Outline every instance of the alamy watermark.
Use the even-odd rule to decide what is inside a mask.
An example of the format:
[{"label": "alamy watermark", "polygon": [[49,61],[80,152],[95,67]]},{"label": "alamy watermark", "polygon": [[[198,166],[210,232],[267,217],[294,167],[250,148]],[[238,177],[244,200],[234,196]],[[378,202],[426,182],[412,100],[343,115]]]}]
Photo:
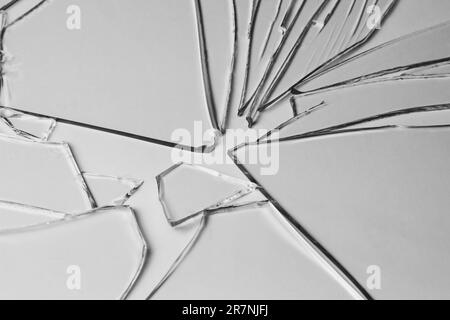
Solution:
[{"label": "alamy watermark", "polygon": [[81,290],[81,268],[77,265],[71,265],[67,267],[66,272],[68,276],[66,281],[66,285],[67,289],[73,291],[77,291]]},{"label": "alamy watermark", "polygon": [[[240,146],[240,148],[235,152],[239,155],[238,159],[241,164],[246,165],[259,165],[261,175],[276,175],[279,170],[280,160],[279,153],[278,132],[271,132],[270,139],[271,143],[262,142],[260,147],[255,147],[255,142],[261,137],[268,134],[269,130],[259,129],[228,129],[224,135],[220,137],[214,129],[203,130],[203,125],[201,121],[196,121],[194,124],[194,130],[192,131],[182,128],[176,130],[172,133],[171,140],[179,146],[172,149],[171,158],[174,163],[189,163],[197,165],[228,164],[234,164],[233,159],[229,156],[228,152]],[[191,152],[186,150],[186,146],[212,146],[217,145],[208,152]]]},{"label": "alamy watermark", "polygon": [[382,286],[381,279],[381,268],[376,265],[372,265],[367,268],[366,273],[369,275],[366,281],[366,285],[367,289],[372,290],[381,290],[381,284]]}]

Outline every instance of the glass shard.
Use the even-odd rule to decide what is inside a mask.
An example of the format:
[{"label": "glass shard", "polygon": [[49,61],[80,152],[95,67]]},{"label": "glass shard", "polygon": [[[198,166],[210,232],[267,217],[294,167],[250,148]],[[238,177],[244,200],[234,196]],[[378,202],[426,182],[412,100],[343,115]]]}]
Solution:
[{"label": "glass shard", "polygon": [[83,176],[93,196],[98,207],[111,206],[117,206],[124,205],[137,191],[145,181],[123,177],[117,177],[88,173],[83,173]]},{"label": "glass shard", "polygon": [[0,187],[0,200],[9,201],[66,213],[82,212],[95,207],[95,202],[82,176],[69,146],[64,143],[56,143],[29,141],[19,138],[0,136],[0,148],[2,152],[0,158],[0,166],[2,170],[2,183]]},{"label": "glass shard", "polygon": [[255,111],[251,116],[254,120],[260,110],[264,110],[264,105],[274,97],[284,96],[295,83],[304,76],[309,77],[315,73],[323,72],[331,67],[336,61],[349,52],[364,44],[377,29],[376,26],[370,27],[368,22],[371,17],[371,10],[376,7],[383,18],[387,16],[395,4],[395,0],[349,1],[325,1],[321,7],[316,11],[313,17],[304,28],[301,35],[297,40],[289,53],[274,70],[272,74],[261,87],[260,100],[255,103],[253,107]]},{"label": "glass shard", "polygon": [[157,299],[293,299],[347,299],[358,298],[358,295],[341,283],[335,273],[324,265],[310,253],[300,237],[292,231],[291,227],[285,223],[270,206],[257,209],[252,209],[213,215],[208,218],[207,226],[189,255],[172,276],[152,298]]},{"label": "glass shard", "polygon": [[41,141],[46,141],[48,140],[56,125],[56,121],[52,119],[33,116],[29,115],[7,108],[0,108],[0,133],[8,135],[12,135],[25,138],[26,139]]},{"label": "glass shard", "polygon": [[0,264],[0,277],[2,285],[0,295],[1,299],[78,299],[121,299],[125,298],[136,280],[145,261],[147,248],[131,208],[116,207],[102,209],[47,224],[9,230],[0,232],[0,245],[3,258]]},{"label": "glass shard", "polygon": [[[257,189],[256,185],[242,180],[227,176],[215,171],[205,168],[181,163],[170,168],[157,176],[158,189],[160,200],[169,223],[174,226],[182,223],[189,219],[205,212],[225,206]],[[189,191],[185,190],[187,185],[189,185]]]},{"label": "glass shard", "polygon": [[211,97],[210,102],[214,119],[215,128],[223,131],[225,128],[228,106],[232,88],[232,82],[234,74],[234,55],[236,51],[235,36],[236,32],[235,13],[235,0],[226,1],[218,0],[195,0],[198,11],[199,27],[205,42],[204,53],[204,75],[206,78],[206,87]]},{"label": "glass shard", "polygon": [[[7,28],[4,40],[4,45],[20,65],[19,77],[7,79],[11,94],[10,106],[17,106],[26,111],[47,115],[56,119],[89,125],[140,139],[171,143],[174,130],[181,128],[191,131],[195,121],[200,121],[204,128],[211,128],[207,99],[203,85],[199,39],[197,34],[194,1],[158,0],[137,0],[132,2],[123,0],[60,0],[50,2],[35,13]],[[41,79],[45,73],[45,82]]]},{"label": "glass shard", "polygon": [[[450,179],[448,165],[450,158],[450,149],[445,147],[450,144],[450,127],[440,127],[382,128],[367,130],[345,131],[338,134],[326,134],[300,139],[286,139],[279,142],[280,169],[276,176],[260,176],[258,165],[240,164],[254,181],[258,181],[261,186],[276,202],[290,221],[304,234],[322,246],[322,251],[334,257],[376,299],[444,299],[450,296],[450,283],[440,275],[450,267],[447,247],[449,222],[448,216]],[[380,267],[382,283],[381,290],[372,290],[366,281],[370,275],[366,272],[372,266]],[[247,146],[237,150],[235,154],[238,162],[246,148],[267,148],[271,144],[261,143]]]}]

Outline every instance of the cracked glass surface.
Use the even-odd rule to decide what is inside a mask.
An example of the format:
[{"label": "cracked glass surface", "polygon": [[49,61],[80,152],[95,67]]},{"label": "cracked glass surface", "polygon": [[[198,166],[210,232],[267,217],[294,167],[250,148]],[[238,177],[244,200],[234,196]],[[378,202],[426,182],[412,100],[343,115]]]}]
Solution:
[{"label": "cracked glass surface", "polygon": [[[10,292],[2,291],[4,297],[44,298],[213,299],[347,299],[448,298],[450,283],[440,277],[448,266],[445,210],[448,206],[447,148],[450,120],[448,38],[448,0],[284,0],[136,0],[132,2],[123,0],[22,0],[0,1],[2,26],[0,97],[0,160],[6,182],[0,190],[0,246],[2,240],[10,259],[3,264]],[[68,274],[59,268],[54,255],[66,262],[74,252],[81,261],[82,291],[67,289]],[[23,282],[14,287],[13,281],[35,263],[37,272],[45,268],[42,279],[30,279],[34,287],[46,280],[51,286],[27,291]],[[272,156],[280,170],[265,176],[262,163],[247,163],[249,153]],[[245,146],[227,145],[236,129],[243,135],[250,126],[256,132]],[[236,163],[210,163],[208,156],[219,150],[234,156]],[[367,281],[373,267],[380,267],[382,288],[373,290]],[[106,245],[116,231],[122,240],[119,252]],[[121,253],[137,272],[112,262]],[[99,249],[113,267],[96,264]],[[179,144],[187,163],[173,161]],[[19,256],[19,247],[32,251],[32,256]],[[190,139],[176,140],[181,129]],[[118,273],[120,282],[104,282]],[[79,29],[74,19],[78,9],[81,16]],[[133,242],[124,229],[132,225]],[[98,278],[83,277],[92,270]],[[80,247],[75,246],[79,232],[82,240]],[[49,238],[50,247],[39,246]],[[119,216],[133,217],[113,222]]]},{"label": "cracked glass surface", "polygon": [[[131,209],[123,207],[97,209],[99,210],[92,212],[54,221],[50,223],[0,231],[0,245],[3,258],[0,264],[0,276],[2,284],[0,295],[2,299],[116,299],[125,298],[132,287],[139,274],[146,257],[147,251],[146,245]],[[80,290],[70,290],[70,286],[77,285],[70,282],[71,278],[66,278],[74,270],[80,270],[83,274],[84,281],[80,285]]]}]

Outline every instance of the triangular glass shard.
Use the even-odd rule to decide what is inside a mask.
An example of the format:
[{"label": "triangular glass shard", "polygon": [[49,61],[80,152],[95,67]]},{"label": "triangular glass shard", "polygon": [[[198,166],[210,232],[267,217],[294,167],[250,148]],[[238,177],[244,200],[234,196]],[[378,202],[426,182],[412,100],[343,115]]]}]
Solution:
[{"label": "triangular glass shard", "polygon": [[173,131],[180,128],[192,130],[195,121],[201,121],[203,128],[211,128],[208,100],[204,90],[199,39],[193,1],[157,0],[137,0],[132,2],[123,0],[61,0],[49,2],[39,10],[7,28],[3,44],[19,65],[18,76],[7,79],[11,94],[9,106],[15,106],[22,110],[50,116],[57,119],[81,123],[141,139],[171,143]]},{"label": "triangular glass shard", "polygon": [[[326,134],[300,139],[286,139],[279,142],[279,172],[274,176],[261,176],[258,165],[240,163],[241,167],[253,181],[257,181],[301,233],[322,246],[323,251],[332,256],[375,298],[386,299],[441,299],[450,297],[450,282],[441,275],[450,267],[448,247],[450,222],[448,218],[450,179],[448,165],[450,158],[450,127],[392,127],[367,130],[344,131],[338,134]],[[264,149],[271,146],[267,142],[239,148],[235,153],[237,162],[247,149]],[[372,270],[381,271],[381,285],[374,287]]]},{"label": "triangular glass shard", "polygon": [[0,136],[0,148],[2,152],[0,158],[0,166],[2,170],[2,183],[0,187],[0,200],[9,201],[66,213],[82,212],[95,207],[95,202],[82,176],[69,146],[64,143],[58,143],[30,141],[20,138]]},{"label": "triangular glass shard", "polygon": [[341,281],[334,271],[322,263],[320,258],[311,253],[303,241],[279,215],[275,210],[269,207],[213,215],[209,217],[206,228],[189,255],[174,274],[152,298],[157,299],[312,299],[347,299],[358,298],[354,291]]},{"label": "triangular glass shard", "polygon": [[134,179],[123,177],[117,177],[88,173],[83,173],[83,176],[95,200],[98,207],[111,206],[124,205],[127,200],[142,186],[143,182],[142,180]]},{"label": "triangular glass shard", "polygon": [[[168,169],[157,176],[158,189],[160,200],[169,223],[174,226],[179,224],[208,210],[216,209],[229,204],[256,190],[256,185],[252,183],[224,175],[218,172],[203,167],[180,163]],[[185,189],[189,184],[189,190]]]},{"label": "triangular glass shard", "polygon": [[26,139],[41,141],[46,141],[48,140],[56,125],[56,121],[52,119],[33,116],[29,115],[7,108],[0,108],[0,133],[22,137]]},{"label": "triangular glass shard", "polygon": [[101,209],[68,219],[58,220],[48,224],[9,230],[0,232],[0,245],[3,258],[0,264],[0,276],[2,287],[0,294],[2,299],[112,299],[125,298],[136,280],[145,261],[147,248],[131,208],[122,207]]}]

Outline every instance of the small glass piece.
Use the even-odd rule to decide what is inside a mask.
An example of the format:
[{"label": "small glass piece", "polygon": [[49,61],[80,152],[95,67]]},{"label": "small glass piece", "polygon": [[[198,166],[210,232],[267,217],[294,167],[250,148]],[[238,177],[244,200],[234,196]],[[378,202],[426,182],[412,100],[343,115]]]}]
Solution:
[{"label": "small glass piece", "polygon": [[238,199],[252,192],[257,188],[255,184],[224,175],[218,172],[198,166],[180,163],[168,169],[157,177],[158,188],[160,200],[169,223],[173,226],[178,225],[204,212],[222,207],[228,205]]}]

